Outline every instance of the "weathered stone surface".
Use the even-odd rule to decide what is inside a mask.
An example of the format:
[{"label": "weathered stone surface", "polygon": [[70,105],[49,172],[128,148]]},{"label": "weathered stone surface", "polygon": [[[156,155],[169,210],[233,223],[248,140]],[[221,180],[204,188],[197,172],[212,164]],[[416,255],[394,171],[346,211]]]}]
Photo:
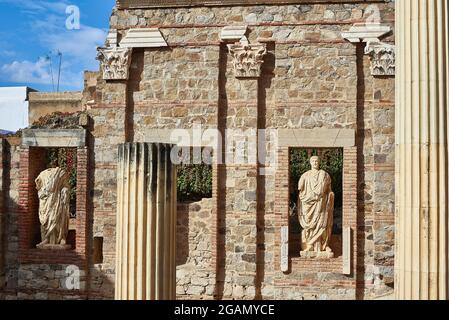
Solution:
[{"label": "weathered stone surface", "polygon": [[98,48],[97,60],[99,60],[102,66],[103,72],[103,80],[127,80],[129,76],[129,67],[131,63],[131,58],[132,50],[125,48],[119,48]]},{"label": "weathered stone surface", "polygon": [[250,44],[245,35],[238,44],[228,45],[229,51],[233,58],[234,71],[237,78],[252,78],[259,77],[260,75],[264,57],[267,53],[265,44]]},{"label": "weathered stone surface", "polygon": [[82,92],[31,92],[28,97],[29,102],[28,113],[28,120],[31,125],[43,117],[51,115],[55,112],[68,113],[74,113],[82,110]]},{"label": "weathered stone surface", "polygon": [[[168,46],[166,42],[158,28],[136,28],[134,29],[129,29],[124,38],[120,42],[120,47],[127,48],[145,48],[164,47]],[[134,24],[135,25],[137,24],[137,20]]]},{"label": "weathered stone surface", "polygon": [[[349,30],[354,21],[365,19],[364,13],[369,3],[329,2],[267,6],[179,7],[175,9],[114,10],[110,21],[112,30],[117,30],[117,40],[122,39],[130,28],[159,28],[170,49],[146,48],[134,50],[126,77],[121,80],[104,81],[103,74],[91,74],[83,94],[83,106],[91,120],[87,126],[90,157],[89,196],[90,236],[103,237],[103,262],[89,266],[89,299],[113,299],[115,271],[117,191],[117,146],[128,141],[147,142],[154,137],[154,130],[192,129],[196,123],[206,128],[313,130],[318,129],[351,132],[351,145],[359,148],[358,158],[360,179],[352,188],[359,191],[358,198],[360,203],[356,239],[363,265],[353,266],[359,273],[343,276],[341,259],[310,267],[295,265],[289,274],[283,275],[279,269],[279,227],[275,203],[280,201],[274,172],[260,178],[256,166],[231,166],[217,169],[213,177],[213,197],[194,204],[178,205],[176,295],[182,299],[222,297],[253,300],[260,292],[262,298],[283,299],[339,299],[370,298],[391,290],[393,264],[394,202],[394,78],[372,78],[369,57],[349,43],[343,41],[341,33]],[[5,284],[7,289],[18,290],[18,294],[4,293],[4,299],[45,297],[49,299],[69,298],[68,293],[60,293],[63,269],[56,268],[31,270],[18,261],[18,204],[20,186],[19,151],[18,145],[10,151],[7,197],[5,257]],[[258,80],[236,80],[230,53],[220,39],[223,26],[239,26],[249,24],[247,35],[250,43],[265,43],[267,50]],[[394,2],[377,3],[383,21],[392,28],[394,21]],[[86,299],[88,294],[77,291],[70,298]],[[364,289],[356,288],[355,278],[365,282]],[[382,40],[392,45],[394,35]],[[326,271],[330,263],[338,273]],[[114,41],[110,39],[107,47],[114,47]],[[347,146],[336,142],[335,147]]]},{"label": "weathered stone surface", "polygon": [[86,130],[82,129],[60,129],[56,130],[36,129],[27,129],[22,131],[22,145],[32,147],[81,147],[85,146],[86,142]]}]

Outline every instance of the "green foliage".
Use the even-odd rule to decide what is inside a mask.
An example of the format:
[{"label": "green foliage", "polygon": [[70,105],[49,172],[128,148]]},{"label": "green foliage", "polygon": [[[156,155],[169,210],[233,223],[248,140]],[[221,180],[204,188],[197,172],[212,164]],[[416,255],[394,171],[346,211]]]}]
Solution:
[{"label": "green foliage", "polygon": [[198,201],[204,198],[212,198],[212,166],[204,164],[199,165],[178,165],[178,171],[177,188],[178,200],[182,202]]},{"label": "green foliage", "polygon": [[47,151],[47,168],[52,168],[59,167],[64,169],[68,172],[69,176],[70,194],[70,211],[72,216],[76,216],[76,209],[77,171],[76,166],[77,168],[76,160],[77,158],[76,149],[72,148],[49,148]]}]

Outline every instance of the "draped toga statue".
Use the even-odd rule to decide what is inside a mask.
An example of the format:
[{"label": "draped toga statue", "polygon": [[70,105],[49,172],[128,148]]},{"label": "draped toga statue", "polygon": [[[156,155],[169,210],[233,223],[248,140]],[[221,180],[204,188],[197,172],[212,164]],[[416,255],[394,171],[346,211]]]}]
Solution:
[{"label": "draped toga statue", "polygon": [[37,247],[41,249],[70,249],[70,245],[66,245],[69,223],[70,199],[70,190],[68,174],[64,169],[58,168],[53,168],[44,171],[39,175],[35,181],[39,199],[39,218],[41,225],[41,237],[42,241]]},{"label": "draped toga statue", "polygon": [[301,256],[311,258],[319,257],[324,258],[331,258],[334,256],[329,244],[332,235],[334,203],[334,194],[332,191],[332,183],[330,175],[325,171],[320,169],[320,157],[312,157],[310,161],[312,169],[304,174],[300,179],[298,187],[299,192],[298,209],[299,222],[303,229],[301,240]]}]

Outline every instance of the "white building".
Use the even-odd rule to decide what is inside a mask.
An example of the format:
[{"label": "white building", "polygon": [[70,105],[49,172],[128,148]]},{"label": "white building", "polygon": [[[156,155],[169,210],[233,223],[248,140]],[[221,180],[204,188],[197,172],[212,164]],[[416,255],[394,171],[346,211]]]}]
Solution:
[{"label": "white building", "polygon": [[28,127],[28,96],[29,92],[34,92],[35,90],[28,87],[0,87],[0,130],[12,131],[14,132],[20,129]]}]

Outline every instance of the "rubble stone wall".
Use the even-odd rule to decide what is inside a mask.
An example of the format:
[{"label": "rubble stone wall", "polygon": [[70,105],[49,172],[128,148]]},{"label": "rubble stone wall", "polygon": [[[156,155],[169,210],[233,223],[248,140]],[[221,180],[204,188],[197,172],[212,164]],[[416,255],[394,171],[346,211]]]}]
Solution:
[{"label": "rubble stone wall", "polygon": [[3,228],[4,233],[3,238],[4,242],[2,247],[3,251],[4,267],[4,284],[3,288],[5,292],[11,292],[15,294],[18,284],[18,271],[19,267],[18,260],[19,241],[18,230],[18,224],[19,206],[18,208],[19,196],[20,173],[19,169],[20,159],[20,139],[12,138],[3,139],[4,143],[3,154],[3,180],[2,184],[3,200],[3,210],[2,214]]},{"label": "rubble stone wall", "polygon": [[[357,133],[357,175],[359,228],[358,251],[357,281],[351,280],[339,273],[309,270],[294,270],[283,278],[287,282],[275,284],[275,279],[281,272],[275,262],[277,233],[271,217],[274,213],[276,183],[274,176],[266,176],[262,181],[254,177],[254,168],[246,168],[241,171],[230,166],[224,168],[226,185],[218,185],[218,193],[226,193],[224,209],[218,212],[219,229],[221,220],[225,235],[222,244],[216,243],[217,263],[224,269],[223,274],[215,274],[219,296],[250,299],[256,296],[295,299],[347,299],[356,297],[360,299],[386,294],[392,291],[394,252],[393,238],[394,230],[394,78],[373,78],[370,71],[370,58],[363,53],[363,47],[346,42],[340,35],[355,23],[368,18],[364,11],[371,4],[319,4],[272,6],[240,6],[197,8],[116,10],[111,18],[111,26],[124,34],[129,27],[158,27],[171,49],[147,49],[142,53],[143,65],[139,67],[139,59],[136,65],[141,80],[139,86],[133,85],[133,98],[134,138],[147,140],[146,128],[189,128],[194,121],[198,107],[202,125],[223,129],[272,128],[294,129],[333,128],[355,129]],[[235,79],[232,67],[232,59],[225,46],[220,45],[220,32],[225,25],[249,25],[248,36],[250,43],[262,42],[267,44],[268,51],[259,83]],[[382,22],[394,28],[394,2],[376,3]],[[384,41],[394,43],[394,36],[389,36]],[[338,286],[326,289],[326,283]]]},{"label": "rubble stone wall", "polygon": [[[369,299],[392,292],[394,259],[394,77],[374,78],[371,74],[369,57],[364,54],[363,44],[355,45],[344,40],[341,35],[356,23],[369,18],[364,11],[373,3],[379,10],[382,23],[394,27],[394,1],[353,2],[346,3],[317,3],[282,5],[264,5],[135,9],[114,9],[110,21],[111,29],[117,29],[121,38],[130,28],[158,27],[168,44],[167,48],[133,49],[129,81],[103,81],[102,72],[86,74],[86,87],[80,99],[89,116],[88,133],[89,160],[87,239],[90,251],[94,252],[94,238],[102,240],[102,261],[87,260],[89,273],[82,276],[83,290],[68,293],[63,288],[65,265],[18,265],[18,212],[20,144],[9,146],[8,178],[2,182],[3,200],[4,262],[5,288],[2,293],[4,298],[49,298],[110,299],[114,298],[117,155],[119,144],[127,142],[152,142],[154,129],[190,129],[199,124],[204,128],[217,128],[222,132],[228,129],[352,129],[356,131],[356,150],[351,150],[357,161],[356,199],[352,205],[357,208],[357,264],[352,275],[346,276],[334,268],[340,261],[324,261],[315,268],[304,269],[293,263],[291,273],[283,274],[276,259],[279,254],[280,226],[276,218],[275,205],[278,200],[276,190],[289,187],[287,181],[277,182],[275,174],[260,177],[258,165],[214,165],[213,197],[196,203],[178,204],[177,239],[177,294],[179,299],[210,298],[248,299],[261,298],[292,299]],[[232,58],[220,37],[221,30],[228,25],[248,25],[248,42],[266,44],[267,52],[260,79],[235,79]],[[383,40],[394,44],[394,32]]]},{"label": "rubble stone wall", "polygon": [[177,254],[176,258],[177,272],[177,296],[181,299],[209,299],[213,298],[215,286],[215,280],[212,262],[212,250],[213,234],[212,230],[216,224],[213,219],[214,203],[213,199],[203,199],[202,201],[190,203],[178,203],[176,236],[177,238],[176,248]]},{"label": "rubble stone wall", "polygon": [[37,121],[42,117],[50,115],[55,112],[68,113],[73,113],[78,112],[82,110],[82,103],[81,105],[82,93],[80,92],[65,92],[51,93],[33,92],[29,94],[29,123],[32,124]]},{"label": "rubble stone wall", "polygon": [[[214,178],[214,192],[217,196],[211,224],[198,226],[206,234],[217,234],[211,241],[212,256],[189,260],[187,265],[178,265],[178,296],[183,298],[208,297],[250,299],[255,297],[297,299],[369,298],[391,292],[393,270],[394,196],[393,184],[394,168],[394,78],[373,78],[370,71],[370,58],[363,53],[363,46],[349,43],[340,36],[356,23],[367,18],[364,11],[371,3],[321,4],[298,4],[300,5],[204,7],[168,9],[164,8],[125,10],[115,10],[110,19],[111,26],[123,36],[130,27],[158,27],[168,44],[168,48],[134,49],[128,83],[98,81],[96,99],[90,113],[94,123],[93,137],[95,148],[94,230],[105,233],[104,246],[111,250],[104,263],[108,273],[113,274],[115,186],[115,145],[127,141],[143,142],[151,140],[155,129],[188,129],[199,123],[205,128],[234,129],[287,129],[340,128],[357,130],[357,138],[358,202],[358,239],[358,272],[350,281],[340,273],[309,270],[294,270],[283,278],[286,282],[274,281],[281,273],[274,259],[278,249],[275,243],[279,237],[272,217],[274,213],[276,184],[274,175],[257,178],[257,167],[220,166]],[[267,44],[268,52],[259,81],[235,79],[232,58],[220,40],[220,32],[225,25],[249,25],[248,36],[250,43],[261,42]],[[394,2],[376,3],[382,22],[394,28]],[[177,260],[187,256],[185,247],[179,247]],[[319,289],[326,287],[326,283],[338,284],[337,288]],[[394,43],[392,34],[383,41]],[[194,204],[189,210],[191,216],[197,208]],[[307,287],[303,286],[313,276]]]}]

